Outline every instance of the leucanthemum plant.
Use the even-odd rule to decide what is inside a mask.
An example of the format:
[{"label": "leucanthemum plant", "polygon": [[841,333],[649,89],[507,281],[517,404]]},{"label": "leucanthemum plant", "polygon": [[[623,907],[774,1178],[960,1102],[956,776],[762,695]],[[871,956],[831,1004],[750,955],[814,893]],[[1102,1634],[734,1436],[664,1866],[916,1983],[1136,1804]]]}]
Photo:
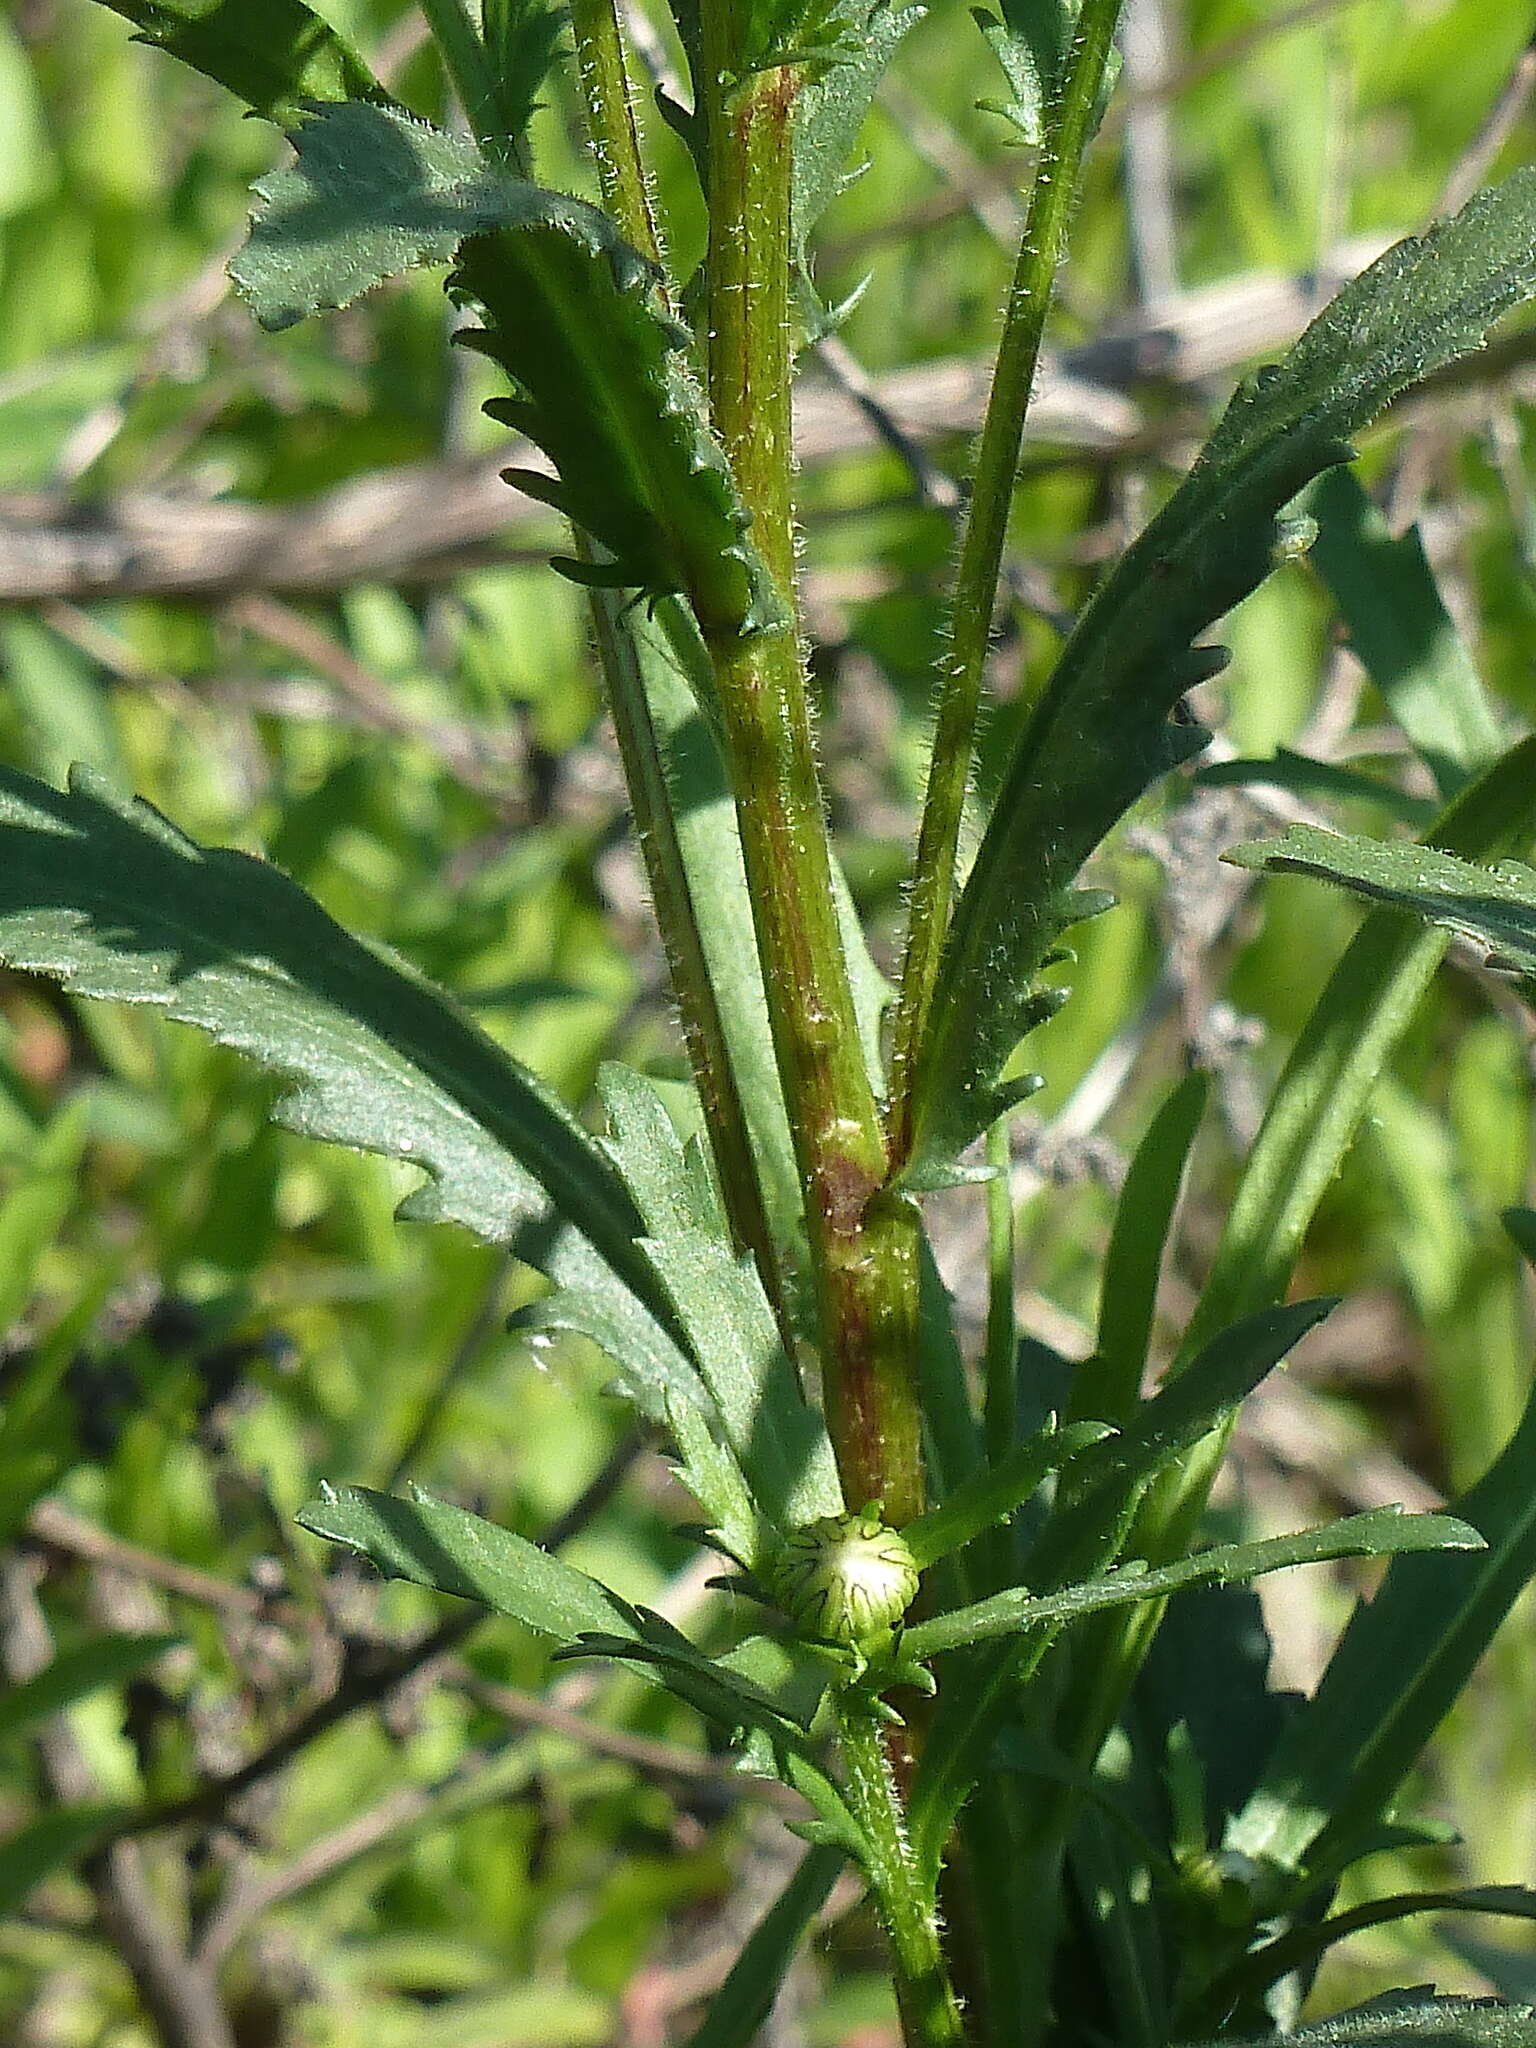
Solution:
[{"label": "leucanthemum plant", "polygon": [[[740,1624],[722,1656],[553,1555],[446,1502],[332,1485],[303,1512],[304,1527],[395,1575],[510,1615],[570,1657],[625,1661],[686,1702],[757,1772],[798,1794],[805,1856],[693,2036],[695,2048],[746,2048],[838,1875],[857,1872],[883,1925],[906,2048],[1165,2043],[1293,2029],[1317,1964],[1339,1934],[1430,1905],[1532,1917],[1531,1893],[1397,1894],[1329,1913],[1345,1874],[1385,1844],[1414,1839],[1395,1807],[1411,1767],[1536,1563],[1536,1417],[1452,1513],[1365,1512],[1281,1539],[1203,1547],[1201,1518],[1237,1407],[1333,1306],[1285,1298],[1307,1227],[1452,932],[1473,939],[1526,994],[1536,987],[1536,877],[1515,859],[1536,827],[1536,741],[1508,738],[1469,678],[1448,676],[1433,749],[1402,705],[1442,805],[1421,842],[1375,843],[1301,826],[1231,858],[1337,884],[1370,907],[1281,1072],[1172,1367],[1144,1389],[1161,1259],[1207,1091],[1191,1074],[1156,1113],[1130,1166],[1106,1258],[1096,1346],[1049,1410],[1014,1322],[1008,1202],[992,1199],[992,1311],[983,1360],[964,1358],[924,1228],[924,1196],[999,1173],[1029,1033],[1062,1003],[1072,928],[1111,907],[1079,874],[1130,808],[1209,744],[1184,700],[1224,662],[1206,631],[1327,526],[1326,480],[1390,402],[1480,347],[1492,324],[1536,291],[1536,176],[1523,172],[1390,251],[1341,291],[1282,360],[1242,382],[1192,469],[1106,574],[1029,703],[971,859],[961,849],[1023,425],[1084,162],[1112,91],[1118,0],[1011,0],[978,20],[999,61],[1027,211],[954,563],[898,987],[876,974],[828,835],[800,619],[790,405],[797,347],[830,326],[808,254],[885,66],[922,10],[878,0],[672,0],[690,98],[664,110],[690,151],[710,224],[702,269],[684,276],[661,243],[616,0],[423,0],[462,121],[434,127],[396,100],[304,0],[110,0],[151,41],[231,91],[292,141],[291,157],[260,184],[234,281],[269,330],[335,310],[411,266],[438,265],[469,345],[498,367],[511,480],[569,522],[552,570],[582,586],[693,1079],[687,1115],[635,1070],[604,1070],[599,1136],[423,979],[347,932],[271,865],[191,842],[163,817],[82,771],[65,792],[0,774],[0,957],[85,995],[153,1006],[234,1046],[290,1083],[276,1114],[294,1130],[421,1167],[405,1216],[462,1225],[536,1265],[551,1285],[523,1322],[596,1342],[626,1397],[669,1448]],[[1272,1712],[1241,1580],[1320,1559],[1391,1557],[1311,1700]],[[1536,2045],[1536,2012],[1416,1994],[1298,2038]],[[541,184],[528,124],[568,38],[601,204]],[[1203,1587],[1207,1657],[1185,1669],[1191,1712],[1141,1713],[1141,1686],[1168,1603]],[[1218,1774],[1198,1732],[1220,1721],[1229,1751]],[[1509,1219],[1528,1253],[1536,1218]]]}]

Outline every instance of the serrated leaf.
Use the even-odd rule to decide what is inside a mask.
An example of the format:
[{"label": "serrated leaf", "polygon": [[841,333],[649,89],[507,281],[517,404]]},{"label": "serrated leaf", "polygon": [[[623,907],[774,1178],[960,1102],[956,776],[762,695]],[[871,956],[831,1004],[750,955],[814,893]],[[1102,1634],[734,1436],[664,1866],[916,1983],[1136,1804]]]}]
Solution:
[{"label": "serrated leaf", "polygon": [[1244,844],[1222,857],[1238,867],[1312,876],[1340,887],[1368,903],[1389,907],[1471,940],[1487,950],[1489,967],[1516,975],[1527,1000],[1536,1000],[1536,870],[1513,859],[1483,867],[1440,849],[1409,842],[1383,842],[1295,824],[1277,839]]},{"label": "serrated leaf", "polygon": [[946,944],[916,1085],[913,1177],[952,1172],[954,1158],[1008,1106],[1000,1077],[1028,1023],[1040,965],[1084,908],[1069,896],[1077,872],[1114,824],[1151,784],[1205,743],[1200,728],[1168,721],[1183,692],[1220,664],[1220,652],[1193,647],[1196,636],[1262,582],[1273,566],[1278,519],[1315,475],[1350,458],[1349,439],[1401,392],[1479,345],[1496,319],[1536,291],[1536,173],[1526,169],[1417,238],[1400,243],[1349,284],[1307,330],[1283,362],[1244,380],[1190,475],[1117,565],[1082,616],[1012,758]]},{"label": "serrated leaf", "polygon": [[799,89],[794,111],[791,219],[793,241],[803,260],[810,235],[824,211],[847,185],[846,167],[878,85],[901,40],[926,14],[923,6],[895,7],[886,0],[878,0],[863,13],[840,60],[823,68]]},{"label": "serrated leaf", "polygon": [[343,308],[384,281],[425,265],[448,265],[464,237],[506,222],[547,194],[497,171],[469,138],[440,131],[401,110],[354,101],[310,110],[293,137],[296,161],[255,184],[249,235],[228,266],[230,277],[264,329],[279,332],[319,312]]},{"label": "serrated leaf", "polygon": [[1078,9],[1070,0],[1000,0],[997,15],[977,6],[971,14],[1004,74],[1011,98],[1005,103],[985,102],[986,108],[1008,120],[1023,141],[1035,147],[1042,141],[1046,110],[1063,64]]},{"label": "serrated leaf", "polygon": [[[1536,2048],[1536,2007],[1457,1997],[1427,1997],[1420,1993],[1400,1993],[1284,2034],[1250,2037],[1223,2036],[1219,2048],[1417,2048],[1427,2042],[1434,2048]],[[1218,2048],[1212,2043],[1188,2044],[1188,2048]]]},{"label": "serrated leaf", "polygon": [[568,1221],[556,1273],[579,1281],[604,1301],[615,1361],[654,1408],[663,1384],[679,1399],[697,1398],[697,1382],[674,1335],[676,1327],[660,1283],[636,1243],[643,1222],[611,1165],[558,1099],[417,974],[354,939],[279,870],[241,851],[201,848],[143,802],[123,798],[94,776],[77,770],[66,795],[13,770],[0,770],[0,961],[56,979],[76,993],[152,1007],[229,1045],[293,1084],[271,1113],[294,1131],[419,1166],[428,1177],[400,1211],[415,1220],[454,1221],[537,1262],[552,1210]]},{"label": "serrated leaf", "polygon": [[97,1691],[130,1680],[182,1641],[177,1635],[116,1635],[92,1637],[63,1649],[34,1677],[9,1687],[0,1697],[0,1741],[6,1740]]},{"label": "serrated leaf", "polygon": [[104,0],[107,5],[134,24],[140,40],[161,48],[240,98],[257,113],[285,128],[295,125],[309,103],[367,99],[386,104],[389,98],[358,54],[323,17],[299,0]]},{"label": "serrated leaf", "polygon": [[1210,1548],[1166,1566],[1149,1568],[1135,1562],[1049,1594],[1035,1595],[1022,1588],[1001,1593],[967,1608],[917,1624],[903,1635],[904,1652],[917,1659],[1051,1622],[1068,1622],[1090,1613],[1144,1599],[1158,1599],[1194,1587],[1224,1585],[1300,1565],[1350,1557],[1483,1548],[1483,1539],[1470,1525],[1442,1514],[1409,1514],[1389,1506],[1348,1517],[1294,1535]]},{"label": "serrated leaf", "polygon": [[315,110],[293,137],[298,161],[260,184],[249,238],[229,270],[264,327],[282,329],[316,312],[343,306],[384,280],[418,265],[457,262],[449,290],[482,306],[488,326],[461,337],[501,364],[521,394],[489,409],[528,436],[553,461],[559,481],[518,472],[524,487],[565,513],[615,559],[604,564],[557,563],[578,580],[638,588],[649,596],[685,592],[706,632],[725,634],[782,627],[788,616],[746,535],[748,520],[720,448],[706,428],[703,399],[686,357],[691,338],[664,308],[662,273],[624,241],[611,217],[581,200],[507,176],[467,138],[436,129],[399,110],[352,101]]}]

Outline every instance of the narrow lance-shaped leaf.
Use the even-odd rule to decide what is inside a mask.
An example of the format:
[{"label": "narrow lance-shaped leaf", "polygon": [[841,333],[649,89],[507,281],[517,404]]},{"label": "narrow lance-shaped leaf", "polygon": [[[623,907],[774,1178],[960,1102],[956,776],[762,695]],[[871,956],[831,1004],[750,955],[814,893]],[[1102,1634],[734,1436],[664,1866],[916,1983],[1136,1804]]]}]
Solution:
[{"label": "narrow lance-shaped leaf", "polygon": [[92,775],[78,771],[65,795],[12,770],[0,770],[0,961],[54,978],[77,993],[152,1007],[227,1044],[295,1084],[275,1105],[274,1117],[296,1131],[419,1166],[429,1178],[401,1207],[409,1219],[456,1222],[535,1261],[541,1255],[535,1237],[552,1210],[570,1221],[554,1263],[560,1276],[600,1293],[610,1311],[609,1339],[629,1391],[656,1411],[663,1387],[682,1400],[699,1398],[665,1294],[637,1242],[643,1222],[612,1166],[555,1096],[419,976],[354,939],[279,870],[243,852],[199,847],[146,804],[123,799]]},{"label": "narrow lance-shaped leaf", "polygon": [[[611,1127],[606,1145],[645,1220],[645,1250],[674,1310],[720,1420],[724,1437],[763,1514],[783,1531],[842,1509],[843,1502],[831,1446],[821,1414],[807,1404],[750,1256],[734,1254],[702,1151],[697,1144],[684,1147],[652,1085],[633,1072],[613,1062],[604,1068],[599,1084]],[[569,1322],[557,1299],[550,1312]]]},{"label": "narrow lance-shaped leaf", "polygon": [[[1334,1305],[1322,1300],[1283,1307],[1246,1319],[1208,1344],[1188,1370],[1140,1406],[1122,1433],[1082,1452],[1077,1470],[1070,1467],[1046,1523],[1024,1562],[1028,1582],[1042,1594],[1058,1592],[1104,1571],[1118,1557],[1136,1504],[1156,1477],[1207,1435]],[[1037,1664],[1065,1621],[1047,1618],[1024,1644],[1003,1642],[969,1670],[964,1687],[943,1687],[909,1810],[913,1838],[925,1867],[936,1871],[952,1825],[984,1765],[996,1729],[1015,1699],[1022,1666]]]},{"label": "narrow lance-shaped leaf", "polygon": [[1241,2000],[1250,2000],[1295,1971],[1310,1972],[1326,1950],[1354,1933],[1429,1912],[1451,1912],[1528,1921],[1536,1920],[1536,1891],[1513,1885],[1453,1888],[1397,1894],[1372,1900],[1294,1929],[1265,1943],[1222,1975],[1203,1998],[1206,2010],[1229,2011]]},{"label": "narrow lance-shaped leaf", "polygon": [[1077,626],[1013,756],[949,935],[919,1070],[911,1183],[926,1186],[956,1176],[956,1155],[1016,1098],[1001,1072],[1044,1000],[1033,981],[1066,926],[1103,904],[1073,894],[1076,873],[1115,822],[1156,779],[1204,745],[1201,729],[1169,718],[1185,690],[1220,664],[1220,652],[1192,645],[1197,635],[1261,583],[1285,549],[1276,520],[1312,477],[1352,455],[1349,439],[1402,391],[1479,345],[1495,319],[1536,290],[1536,172],[1522,171],[1420,237],[1397,245],[1340,293],[1281,363],[1244,381],[1189,477],[1112,571]]},{"label": "narrow lance-shaped leaf", "polygon": [[1312,826],[1292,825],[1278,839],[1244,844],[1223,857],[1236,866],[1315,877],[1344,889],[1364,901],[1392,908],[1478,943],[1487,950],[1489,967],[1515,975],[1527,1000],[1536,1000],[1536,870],[1517,860],[1504,860],[1486,868],[1437,848],[1406,842],[1386,842],[1338,834]]},{"label": "narrow lance-shaped leaf", "polygon": [[918,1659],[1050,1622],[1066,1622],[1102,1609],[1144,1599],[1158,1599],[1193,1587],[1228,1584],[1290,1567],[1340,1558],[1483,1548],[1479,1532],[1460,1520],[1441,1514],[1406,1514],[1392,1507],[1373,1510],[1289,1536],[1211,1548],[1167,1566],[1150,1569],[1135,1563],[1038,1597],[1020,1588],[917,1625],[903,1636],[903,1651]]},{"label": "narrow lance-shaped leaf", "polygon": [[1321,478],[1305,500],[1319,527],[1307,559],[1327,585],[1349,633],[1349,643],[1446,799],[1501,751],[1498,724],[1470,654],[1445,606],[1416,527],[1396,537],[1353,473],[1338,468]]},{"label": "narrow lance-shaped leaf", "polygon": [[135,25],[140,40],[159,47],[241,99],[257,113],[284,127],[294,126],[310,103],[365,99],[386,104],[389,98],[358,54],[324,18],[300,0],[104,0]]},{"label": "narrow lance-shaped leaf", "polygon": [[775,1902],[756,1924],[722,1985],[714,1995],[700,2025],[690,2037],[687,2048],[750,2048],[769,2016],[776,1996],[809,1924],[825,1902],[846,1862],[840,1851],[821,1845],[809,1849]]},{"label": "narrow lance-shaped leaf", "polygon": [[508,472],[525,491],[556,506],[614,557],[611,563],[557,562],[575,580],[687,595],[706,633],[728,635],[784,626],[788,617],[745,533],[748,523],[723,454],[704,423],[704,403],[686,356],[692,337],[666,310],[658,269],[624,241],[611,217],[586,202],[512,178],[487,161],[470,139],[437,130],[401,112],[355,102],[319,109],[295,134],[296,163],[259,184],[250,237],[230,273],[264,326],[280,330],[320,310],[343,306],[374,285],[411,267],[458,260],[449,290],[482,306],[488,325],[464,338],[504,367],[520,395],[490,403],[492,414],[527,435],[553,461],[558,481],[527,471]]},{"label": "narrow lance-shaped leaf", "polygon": [[1289,1872],[1335,1857],[1336,1848],[1362,1836],[1390,1805],[1421,1751],[1457,1698],[1499,1626],[1536,1570],[1536,1490],[1530,1482],[1536,1451],[1536,1401],[1534,1394],[1512,1439],[1477,1485],[1451,1505],[1456,1516],[1480,1532],[1486,1546],[1473,1556],[1397,1560],[1374,1597],[1357,1608],[1317,1690],[1283,1733],[1258,1789],[1229,1830],[1227,1846]]},{"label": "narrow lance-shaped leaf", "polygon": [[794,1785],[809,1800],[821,1824],[851,1855],[860,1853],[863,1841],[839,1793],[799,1736],[802,1709],[769,1696],[749,1673],[756,1662],[750,1642],[723,1657],[706,1656],[660,1616],[625,1602],[594,1579],[508,1530],[424,1494],[411,1501],[351,1487],[328,1491],[301,1510],[300,1525],[365,1557],[384,1574],[481,1603],[560,1643],[563,1655],[616,1657],[635,1663],[729,1734],[748,1736],[774,1760],[774,1773]]}]

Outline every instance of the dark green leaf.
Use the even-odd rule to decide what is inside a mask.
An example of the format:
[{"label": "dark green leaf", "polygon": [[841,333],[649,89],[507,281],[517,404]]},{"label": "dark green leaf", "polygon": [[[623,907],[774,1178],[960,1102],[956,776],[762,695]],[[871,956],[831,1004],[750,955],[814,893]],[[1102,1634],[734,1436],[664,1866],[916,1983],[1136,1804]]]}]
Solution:
[{"label": "dark green leaf", "polygon": [[1483,1478],[1451,1507],[1455,1515],[1481,1533],[1487,1547],[1471,1556],[1398,1559],[1389,1569],[1374,1599],[1358,1606],[1316,1692],[1294,1718],[1268,1763],[1263,1780],[1230,1832],[1229,1847],[1290,1872],[1331,1861],[1388,1810],[1419,1754],[1459,1695],[1494,1634],[1536,1569],[1536,1400],[1533,1396],[1514,1436]]},{"label": "dark green leaf", "polygon": [[1318,473],[1350,458],[1349,439],[1402,391],[1480,344],[1494,320],[1536,290],[1536,172],[1522,171],[1416,239],[1399,244],[1342,291],[1278,366],[1260,371],[1241,386],[1191,474],[1111,573],[1077,626],[1012,758],[949,935],[917,1081],[913,1184],[926,1186],[954,1176],[957,1154],[1018,1097],[999,1077],[1043,1001],[1034,979],[1066,927],[1097,907],[1074,892],[1076,874],[1109,829],[1153,782],[1204,744],[1199,728],[1168,720],[1184,691],[1219,664],[1219,653],[1192,646],[1196,636],[1262,582],[1273,566],[1278,520],[1287,504]]},{"label": "dark green leaf", "polygon": [[1306,825],[1292,825],[1280,838],[1236,847],[1223,857],[1236,866],[1313,876],[1343,888],[1367,902],[1387,906],[1479,943],[1489,952],[1488,966],[1517,975],[1526,998],[1536,1000],[1536,870],[1510,859],[1485,868],[1439,849],[1408,842],[1385,842],[1334,833]]},{"label": "dark green leaf", "polygon": [[1086,1421],[1059,1428],[1052,1424],[1022,1444],[991,1469],[974,1474],[948,1495],[944,1502],[905,1527],[902,1533],[921,1570],[1007,1519],[1047,1478],[1084,1450],[1113,1433],[1106,1424]]},{"label": "dark green leaf", "polygon": [[1431,769],[1442,797],[1447,799],[1473,774],[1480,772],[1501,751],[1498,726],[1470,655],[1445,606],[1416,528],[1395,538],[1352,472],[1339,468],[1315,484],[1305,501],[1319,528],[1307,557],[1324,579],[1348,629],[1351,646],[1417,752]]},{"label": "dark green leaf", "polygon": [[1117,1423],[1132,1411],[1139,1396],[1150,1345],[1163,1258],[1186,1168],[1209,1091],[1208,1076],[1196,1073],[1185,1077],[1160,1108],[1134,1156],[1116,1206],[1115,1219],[1102,1277],[1096,1352],[1074,1372],[1068,1413],[1072,1418],[1097,1417]]},{"label": "dark green leaf", "polygon": [[1502,1212],[1501,1220],[1508,1235],[1527,1262],[1536,1267],[1536,1211],[1524,1208],[1512,1207]]},{"label": "dark green leaf", "polygon": [[554,1096],[418,976],[349,936],[279,870],[241,851],[199,848],[146,804],[123,800],[92,775],[77,773],[66,796],[13,771],[0,770],[0,960],[51,977],[78,993],[153,1007],[216,1038],[296,1083],[273,1113],[293,1130],[418,1165],[430,1178],[401,1209],[411,1219],[458,1221],[489,1240],[538,1256],[529,1234],[553,1209],[575,1225],[562,1242],[557,1275],[601,1291],[613,1317],[611,1340],[628,1389],[655,1409],[663,1386],[681,1399],[696,1398],[697,1382],[668,1331],[672,1311],[636,1240],[644,1225],[609,1162]]},{"label": "dark green leaf", "polygon": [[903,1635],[903,1650],[920,1660],[960,1646],[1010,1634],[1045,1623],[1070,1621],[1092,1612],[1138,1600],[1160,1598],[1192,1587],[1227,1584],[1298,1565],[1349,1557],[1482,1548],[1479,1532],[1451,1516],[1429,1514],[1409,1515],[1397,1508],[1383,1508],[1348,1517],[1295,1535],[1212,1548],[1158,1569],[1132,1564],[1050,1594],[1034,1595],[1022,1588],[1003,1593],[965,1609],[918,1624]]},{"label": "dark green leaf", "polygon": [[134,24],[142,41],[158,46],[240,98],[256,112],[283,127],[294,126],[308,103],[366,99],[387,103],[388,97],[351,46],[318,14],[300,0],[104,0]]},{"label": "dark green leaf", "polygon": [[483,32],[495,110],[501,135],[514,141],[522,138],[539,103],[538,97],[554,64],[565,19],[565,9],[549,5],[547,0],[481,0]]},{"label": "dark green leaf", "polygon": [[[1456,1997],[1433,1998],[1419,1993],[1397,1993],[1316,2024],[1282,2034],[1243,2038],[1224,2036],[1220,2048],[1421,2048],[1536,2048],[1536,2007]],[[1216,2048],[1216,2043],[1200,2043],[1197,2048]]]},{"label": "dark green leaf", "polygon": [[686,2048],[750,2048],[767,2020],[780,1987],[810,1923],[825,1902],[846,1861],[841,1851],[820,1845],[807,1852],[776,1901],[756,1924],[722,1985],[712,1999],[702,2022],[690,2037]]},{"label": "dark green leaf", "polygon": [[1356,1932],[1428,1912],[1453,1912],[1536,1921],[1536,1892],[1512,1885],[1427,1890],[1371,1900],[1314,1923],[1298,1927],[1260,1947],[1227,1972],[1210,1988],[1209,2003],[1224,2011],[1239,2000],[1257,1997],[1293,1971],[1309,1973],[1328,1948]]},{"label": "dark green leaf", "polygon": [[119,1635],[100,1636],[71,1645],[28,1681],[10,1686],[0,1697],[0,1742],[99,1690],[125,1682],[141,1672],[181,1641],[174,1635]]}]

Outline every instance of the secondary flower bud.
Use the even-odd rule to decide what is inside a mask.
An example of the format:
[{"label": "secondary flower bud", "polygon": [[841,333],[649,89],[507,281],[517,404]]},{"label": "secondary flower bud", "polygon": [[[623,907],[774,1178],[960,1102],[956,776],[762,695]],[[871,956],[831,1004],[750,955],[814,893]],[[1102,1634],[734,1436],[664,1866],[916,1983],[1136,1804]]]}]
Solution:
[{"label": "secondary flower bud", "polygon": [[917,1562],[903,1536],[883,1525],[874,1511],[825,1517],[794,1532],[786,1541],[771,1573],[772,1593],[789,1617],[807,1633],[852,1649],[896,1625],[916,1595],[919,1577]]}]

